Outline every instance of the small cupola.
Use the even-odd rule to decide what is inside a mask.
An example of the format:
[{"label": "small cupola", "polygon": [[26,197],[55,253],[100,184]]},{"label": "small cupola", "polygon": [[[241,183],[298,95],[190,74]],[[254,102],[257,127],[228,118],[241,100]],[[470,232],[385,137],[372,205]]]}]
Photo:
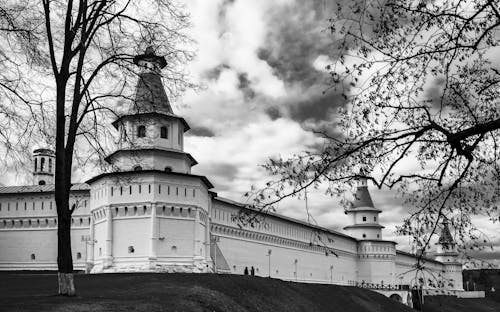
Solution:
[{"label": "small cupola", "polygon": [[52,184],[54,183],[55,167],[55,154],[53,150],[48,148],[38,148],[33,151],[33,172],[34,184],[39,185]]}]

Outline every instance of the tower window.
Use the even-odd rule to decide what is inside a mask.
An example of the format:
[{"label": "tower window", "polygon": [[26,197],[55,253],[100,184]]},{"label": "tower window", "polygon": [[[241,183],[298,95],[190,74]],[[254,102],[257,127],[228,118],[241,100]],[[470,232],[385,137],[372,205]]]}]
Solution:
[{"label": "tower window", "polygon": [[366,222],[367,219],[366,216],[363,216],[362,220],[364,221],[362,222]]},{"label": "tower window", "polygon": [[168,139],[168,128],[164,126],[163,125],[160,129],[160,137],[163,138]]},{"label": "tower window", "polygon": [[181,145],[182,145],[182,133],[180,128],[178,131],[178,144]]},{"label": "tower window", "polygon": [[36,256],[35,258],[35,254],[31,254],[30,256],[31,260],[35,260]]},{"label": "tower window", "polygon": [[140,137],[146,137],[146,127],[143,125],[141,125],[137,127],[137,136]]},{"label": "tower window", "polygon": [[142,167],[138,165],[133,168],[135,172],[136,171],[142,171]]},{"label": "tower window", "polygon": [[134,247],[133,246],[129,246],[128,249],[128,253],[134,253],[135,251]]},{"label": "tower window", "polygon": [[41,185],[45,185],[46,183],[44,180],[40,180],[38,184]]},{"label": "tower window", "polygon": [[164,171],[167,172],[172,172],[172,168],[168,166],[166,167],[165,167]]},{"label": "tower window", "polygon": [[52,172],[52,160],[53,159],[49,158],[49,172]]},{"label": "tower window", "polygon": [[40,171],[44,171],[45,158],[41,158],[41,160]]},{"label": "tower window", "polygon": [[377,221],[377,217],[375,215],[374,217],[374,221],[376,222]]},{"label": "tower window", "polygon": [[37,171],[38,160],[37,162],[37,160],[39,159],[35,158],[35,171]]},{"label": "tower window", "polygon": [[79,252],[77,252],[76,257],[77,259],[81,259],[81,253]]},{"label": "tower window", "polygon": [[362,234],[362,237],[365,238],[366,238],[366,234]]}]

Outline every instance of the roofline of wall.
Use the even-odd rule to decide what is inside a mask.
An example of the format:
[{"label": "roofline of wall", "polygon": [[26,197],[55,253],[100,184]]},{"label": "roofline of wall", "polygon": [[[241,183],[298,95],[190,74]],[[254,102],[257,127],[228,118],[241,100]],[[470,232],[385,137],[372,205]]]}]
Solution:
[{"label": "roofline of wall", "polygon": [[319,230],[346,238],[350,239],[357,242],[359,240],[351,236],[332,230],[319,226],[315,225],[299,220],[288,217],[278,214],[270,212],[264,211],[258,211],[247,206],[247,205],[233,201],[232,200],[220,197],[216,197],[214,200],[239,207],[259,214],[271,216],[280,219],[305,226]]},{"label": "roofline of wall", "polygon": [[172,175],[190,177],[197,178],[201,179],[204,184],[210,189],[214,187],[212,183],[211,183],[206,176],[193,175],[191,174],[176,172],[173,171],[169,172],[153,169],[147,169],[149,170],[133,171],[121,171],[115,172],[103,173],[88,180],[84,183],[90,184],[102,178],[115,175],[117,176],[133,174],[153,173],[165,175]]}]

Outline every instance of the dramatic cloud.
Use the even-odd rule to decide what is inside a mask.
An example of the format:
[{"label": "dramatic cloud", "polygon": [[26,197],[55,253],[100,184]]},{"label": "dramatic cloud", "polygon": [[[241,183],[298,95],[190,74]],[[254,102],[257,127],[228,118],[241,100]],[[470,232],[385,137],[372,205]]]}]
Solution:
[{"label": "dramatic cloud", "polygon": [[[253,184],[262,185],[269,177],[260,165],[269,157],[279,155],[286,157],[305,150],[320,151],[323,147],[323,140],[312,134],[311,129],[326,131],[333,136],[343,135],[333,126],[337,109],[346,103],[341,96],[328,90],[329,77],[325,67],[330,64],[338,57],[333,38],[328,31],[328,20],[336,4],[332,1],[269,1],[261,0],[211,1],[193,0],[187,2],[193,18],[193,35],[199,44],[197,60],[192,64],[190,70],[204,89],[200,92],[187,94],[179,106],[179,114],[187,117],[193,128],[193,135],[186,139],[186,149],[201,163],[193,169],[195,173],[206,175],[216,186],[217,194],[239,201],[245,201],[243,195]],[[337,199],[324,194],[324,188],[308,194],[308,216],[304,200],[290,199],[279,204],[278,212],[296,218],[340,231],[349,221]],[[385,227],[384,238],[398,242],[398,248],[410,251],[408,237],[399,237],[394,234],[395,228],[408,214],[408,207],[404,207],[395,191],[381,190],[370,188],[374,202],[383,211],[379,220]],[[435,81],[429,86],[426,96],[434,101],[440,95]],[[404,172],[418,170],[420,166],[413,162],[404,162],[398,167]],[[491,224],[484,224],[484,229],[492,229]],[[490,231],[490,236],[498,235]]]},{"label": "dramatic cloud", "polygon": [[[284,158],[306,150],[321,151],[325,141],[312,133],[310,129],[318,129],[337,136],[341,135],[334,125],[337,109],[346,103],[340,95],[328,90],[328,73],[324,68],[338,57],[334,41],[328,30],[328,20],[335,5],[334,1],[264,0],[185,0],[192,19],[191,35],[197,42],[197,58],[187,69],[202,87],[199,91],[190,91],[173,103],[174,112],[187,120],[192,128],[187,134],[184,150],[192,154],[200,163],[193,168],[193,173],[207,176],[216,187],[214,191],[220,195],[238,201],[244,201],[243,194],[254,185],[261,186],[269,178],[261,165],[270,157],[280,155]],[[324,194],[325,189],[321,188],[308,194],[309,219],[304,200],[290,199],[279,204],[278,213],[314,223],[340,231],[349,221],[337,199]],[[370,188],[374,202],[383,212],[379,218],[384,227],[384,238],[398,242],[398,248],[408,250],[408,238],[394,236],[395,227],[408,213],[395,192]],[[401,170],[418,170],[418,163],[401,163]],[[433,100],[440,94],[431,85],[426,95]],[[14,176],[6,174],[1,182],[8,185],[14,184]],[[96,172],[90,172],[81,176],[79,180],[90,178]],[[491,225],[481,220],[480,225],[485,229],[492,229]],[[494,238],[499,236],[493,229],[487,233]]]},{"label": "dramatic cloud", "polygon": [[197,127],[191,128],[189,132],[185,134],[188,136],[194,136],[207,137],[211,137],[215,136],[214,132],[208,128],[206,127],[201,126]]}]

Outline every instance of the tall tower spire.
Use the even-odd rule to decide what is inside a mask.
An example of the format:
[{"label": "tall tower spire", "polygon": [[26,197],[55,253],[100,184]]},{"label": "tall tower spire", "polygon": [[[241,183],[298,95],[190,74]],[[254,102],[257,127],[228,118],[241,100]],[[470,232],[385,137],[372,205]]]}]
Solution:
[{"label": "tall tower spire", "polygon": [[456,243],[454,240],[449,228],[450,221],[445,217],[442,223],[441,233],[437,243],[437,251],[434,259],[444,264],[443,275],[445,282],[445,287],[451,289],[463,290],[462,269],[462,265],[459,260],[459,255]]},{"label": "tall tower spire", "polygon": [[375,208],[369,192],[367,180],[363,178],[359,180],[356,192],[354,196],[355,198],[350,207],[344,212],[351,217],[351,225],[344,227],[348,234],[360,240],[382,240],[382,230],[383,226],[379,224],[379,219],[378,217],[382,210]]},{"label": "tall tower spire", "polygon": [[450,221],[445,217],[442,222],[442,226],[440,236],[437,243],[436,242],[437,247],[436,260],[441,262],[448,263],[453,262],[453,263],[458,261],[458,253],[456,244],[452,236],[449,227]]},{"label": "tall tower spire", "polygon": [[117,150],[106,158],[108,162],[118,167],[120,171],[143,170],[162,170],[184,173],[191,173],[191,167],[198,164],[190,154],[184,152],[184,132],[189,130],[189,126],[184,118],[174,114],[162,82],[161,71],[167,64],[165,57],[156,55],[152,47],[148,47],[144,53],[134,57],[134,63],[141,68],[135,90],[135,96],[126,113],[113,122],[113,126],[120,132],[120,138]]},{"label": "tall tower spire", "polygon": [[131,108],[131,113],[151,113],[153,112],[169,114],[174,114],[168,98],[161,80],[161,71],[167,64],[165,57],[156,55],[152,47],[150,45],[143,54],[138,55],[134,57],[134,63],[141,68],[141,70],[135,92],[135,99]]}]

